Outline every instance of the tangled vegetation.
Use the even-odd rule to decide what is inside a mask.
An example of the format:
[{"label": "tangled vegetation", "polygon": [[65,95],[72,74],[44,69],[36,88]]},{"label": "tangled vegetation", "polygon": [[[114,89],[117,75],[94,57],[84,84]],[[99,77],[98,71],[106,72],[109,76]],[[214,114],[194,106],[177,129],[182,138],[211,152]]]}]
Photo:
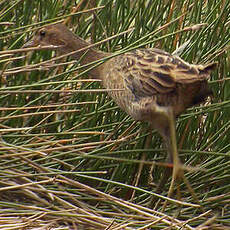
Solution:
[{"label": "tangled vegetation", "polygon": [[[0,229],[147,229],[230,229],[230,122],[229,118],[230,92],[230,64],[229,53],[230,31],[230,2],[225,0],[202,1],[182,0],[98,0],[60,1],[50,0],[15,0],[11,1],[4,0],[0,2],[0,64],[1,68],[0,111]],[[115,104],[96,80],[87,78],[87,71],[82,72],[77,60],[65,59],[58,59],[54,51],[41,50],[26,52],[22,47],[25,43],[39,27],[56,21],[62,21],[77,34],[92,43],[98,43],[97,48],[105,51],[122,53],[129,49],[135,49],[141,47],[156,47],[178,55],[190,63],[203,63],[218,62],[218,67],[211,76],[210,83],[214,96],[203,105],[189,109],[177,120],[177,137],[180,156],[185,165],[196,167],[196,171],[186,172],[186,177],[194,190],[196,198],[192,197],[182,180],[172,199],[166,198],[170,180],[162,194],[156,194],[154,184],[159,182],[163,168],[160,164],[165,161],[165,150],[160,137],[156,132],[150,133],[146,124],[134,121]],[[148,208],[148,203],[152,196],[159,198],[154,209]],[[152,134],[151,143],[147,141]],[[168,204],[163,208],[166,199]]]}]

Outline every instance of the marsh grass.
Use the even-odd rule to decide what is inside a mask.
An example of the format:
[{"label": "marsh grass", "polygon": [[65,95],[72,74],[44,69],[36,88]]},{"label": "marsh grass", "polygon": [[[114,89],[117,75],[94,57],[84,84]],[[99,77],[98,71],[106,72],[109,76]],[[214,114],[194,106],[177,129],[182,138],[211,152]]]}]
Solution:
[{"label": "marsh grass", "polygon": [[[230,225],[230,164],[230,123],[229,119],[230,91],[229,71],[230,13],[230,2],[222,0],[207,1],[173,0],[136,1],[128,0],[118,0],[44,1],[0,1],[0,64],[1,68],[0,109],[0,229],[36,229],[40,228],[65,229],[169,229],[228,229]],[[165,159],[165,150],[158,134],[153,131],[151,143],[146,140],[150,133],[146,125],[134,121],[117,107],[100,86],[100,82],[87,78],[87,73],[82,73],[78,61],[72,61],[67,58],[56,60],[55,52],[42,50],[30,52],[20,51],[22,46],[40,26],[60,20],[64,21],[74,32],[92,43],[106,40],[97,46],[101,50],[120,53],[141,47],[156,47],[179,54],[185,60],[192,63],[201,63],[218,62],[218,69],[211,75],[210,84],[215,96],[205,104],[188,110],[177,120],[177,134],[180,157],[186,165],[198,167],[197,171],[187,172],[186,176],[195,192],[200,204],[192,198],[186,187],[182,182],[178,184],[178,192],[174,194],[174,199],[167,198],[168,183],[162,194],[154,194],[155,187],[149,186],[151,168],[153,182],[159,182]],[[152,194],[161,198],[155,211],[146,206]],[[162,210],[163,201],[169,199],[166,209]]]}]

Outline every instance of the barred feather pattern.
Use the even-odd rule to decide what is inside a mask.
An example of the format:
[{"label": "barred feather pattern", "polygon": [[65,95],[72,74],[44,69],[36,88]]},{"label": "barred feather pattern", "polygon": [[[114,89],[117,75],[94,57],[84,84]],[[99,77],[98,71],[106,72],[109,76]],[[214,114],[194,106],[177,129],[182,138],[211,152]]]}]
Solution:
[{"label": "barred feather pattern", "polygon": [[159,106],[172,107],[175,116],[180,115],[186,108],[202,102],[212,93],[208,86],[207,80],[208,80],[210,72],[215,68],[216,63],[212,63],[207,66],[190,64],[177,57],[159,49],[138,49],[118,56],[106,62],[104,68],[106,71],[102,78],[104,86],[109,89],[124,89],[121,91],[112,91],[109,93],[119,106],[135,119],[140,120],[152,120],[151,109],[147,109],[148,106]]},{"label": "barred feather pattern", "polygon": [[[186,108],[202,102],[211,94],[207,81],[212,70],[216,67],[216,63],[212,63],[207,65],[196,65],[190,64],[177,57],[159,49],[138,49],[112,58],[100,65],[90,70],[88,74],[93,78],[101,79],[105,88],[110,89],[120,89],[120,91],[115,91],[111,90],[109,94],[120,107],[135,119],[147,121],[151,123],[158,122],[159,118],[156,111],[158,107],[170,107],[176,117],[182,113]],[[23,46],[28,47],[40,45],[49,45],[60,46],[59,52],[65,54],[74,51],[81,50],[90,44],[76,36],[64,25],[59,23],[59,24],[47,26],[37,31],[33,39]],[[110,54],[89,48],[87,51],[76,52],[71,58],[81,60],[81,64],[85,65],[111,55]]]}]

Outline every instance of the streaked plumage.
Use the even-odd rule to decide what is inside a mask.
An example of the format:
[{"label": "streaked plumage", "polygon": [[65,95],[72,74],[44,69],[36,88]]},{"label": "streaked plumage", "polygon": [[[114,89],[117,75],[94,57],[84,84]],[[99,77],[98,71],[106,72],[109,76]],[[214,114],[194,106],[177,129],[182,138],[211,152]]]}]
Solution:
[{"label": "streaked plumage", "polygon": [[[183,174],[183,167],[180,162],[177,152],[175,134],[174,119],[187,109],[187,108],[205,101],[205,100],[211,93],[207,81],[211,72],[215,67],[217,63],[213,63],[206,65],[195,65],[187,63],[180,58],[158,49],[138,49],[111,58],[88,72],[91,77],[101,79],[104,87],[108,89],[121,89],[121,91],[110,91],[109,94],[120,107],[136,120],[145,121],[149,122],[151,127],[157,129],[164,139],[168,149],[168,160],[174,164],[173,177],[170,188],[169,195],[171,194],[172,188],[175,180],[178,175]],[[62,45],[58,50],[64,54],[87,47],[90,44],[75,35],[65,26],[61,24],[57,24],[41,28],[35,35],[35,37],[24,47],[42,45]],[[111,56],[110,54],[89,48],[87,51],[81,51],[74,54],[72,58],[80,60],[82,65],[87,64],[102,58]]]},{"label": "streaked plumage", "polygon": [[[215,64],[211,64],[206,66],[198,65],[192,65],[187,63],[180,58],[158,49],[140,49],[117,56],[111,59],[105,63],[105,71],[102,76],[103,83],[106,88],[120,88],[125,90],[120,92],[116,91],[110,92],[110,94],[120,107],[137,120],[146,120],[150,122],[153,122],[153,117],[147,115],[147,117],[142,115],[138,107],[146,107],[148,103],[167,107],[171,106],[176,117],[182,113],[187,108],[196,104],[203,102],[207,96],[211,94],[211,90],[209,90],[207,82],[210,71],[214,68]],[[136,106],[137,102],[139,104],[143,104],[143,106]]]}]

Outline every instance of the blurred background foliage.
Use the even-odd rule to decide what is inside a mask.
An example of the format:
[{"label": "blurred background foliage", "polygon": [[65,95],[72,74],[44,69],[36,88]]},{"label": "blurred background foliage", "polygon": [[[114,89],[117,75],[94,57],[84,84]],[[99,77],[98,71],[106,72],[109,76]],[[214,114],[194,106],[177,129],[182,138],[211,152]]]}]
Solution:
[{"label": "blurred background foliage", "polygon": [[[0,220],[3,226],[13,230],[15,221],[18,227],[29,229],[35,227],[47,227],[69,229],[162,229],[173,224],[174,228],[192,229],[228,229],[230,225],[230,141],[230,123],[229,119],[230,91],[229,71],[230,13],[230,2],[226,0],[201,0],[197,1],[187,0],[81,0],[77,1],[55,0],[38,1],[22,0],[14,1],[0,0],[0,65],[1,69],[0,108]],[[176,200],[169,202],[165,210],[161,209],[165,198],[160,199],[155,210],[146,209],[151,194],[156,188],[150,185],[150,179],[155,183],[159,182],[163,168],[159,166],[152,167],[152,161],[164,162],[166,153],[162,141],[157,133],[153,131],[150,143],[148,138],[151,134],[146,125],[132,120],[128,115],[121,111],[100,87],[100,83],[88,78],[86,74],[82,73],[78,61],[62,60],[41,63],[55,57],[55,51],[36,51],[24,53],[21,47],[40,26],[63,20],[72,31],[91,43],[98,42],[117,34],[118,36],[99,45],[98,49],[110,52],[123,52],[141,47],[156,47],[177,55],[191,63],[201,63],[218,62],[218,68],[211,74],[210,85],[215,95],[202,106],[189,109],[177,120],[177,138],[180,157],[186,165],[197,166],[201,169],[194,172],[186,172],[186,176],[194,190],[202,208],[176,203]],[[192,204],[197,204],[181,181],[178,185],[179,193],[174,193],[174,198]],[[167,196],[168,183],[161,195]],[[118,35],[126,30],[126,34]]]}]

